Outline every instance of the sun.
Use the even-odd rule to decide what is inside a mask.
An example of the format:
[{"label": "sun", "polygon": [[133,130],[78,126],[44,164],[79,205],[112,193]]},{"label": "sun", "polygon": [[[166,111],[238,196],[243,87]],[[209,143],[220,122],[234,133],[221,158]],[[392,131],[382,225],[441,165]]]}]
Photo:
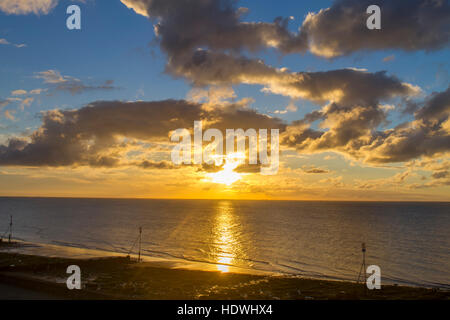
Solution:
[{"label": "sun", "polygon": [[242,175],[234,171],[239,165],[243,163],[245,159],[245,155],[242,153],[231,153],[226,155],[225,159],[225,163],[221,171],[214,173],[210,173],[206,174],[207,180],[214,183],[223,184],[229,186],[242,178]]}]

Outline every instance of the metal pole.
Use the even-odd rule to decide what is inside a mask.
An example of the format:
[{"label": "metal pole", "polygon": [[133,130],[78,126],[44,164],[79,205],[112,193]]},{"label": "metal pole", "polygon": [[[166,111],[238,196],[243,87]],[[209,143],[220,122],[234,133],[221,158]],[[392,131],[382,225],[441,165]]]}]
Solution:
[{"label": "metal pole", "polygon": [[142,227],[140,227],[139,230],[139,245],[138,258],[138,262],[140,262],[141,258],[140,259],[141,253],[141,241],[142,231]]},{"label": "metal pole", "polygon": [[366,247],[364,241],[362,244],[363,261],[363,266],[364,282],[363,284],[365,288],[365,291],[367,291],[367,281],[366,266],[365,259]]},{"label": "metal pole", "polygon": [[364,278],[364,282],[366,282],[366,269],[365,256],[366,250],[365,243],[362,243],[363,260],[363,268]]},{"label": "metal pole", "polygon": [[12,233],[12,224],[13,226],[12,218],[12,214],[10,217],[10,224],[9,228],[10,226],[9,230],[10,228],[9,232],[10,231],[9,233],[8,242],[11,243]]}]

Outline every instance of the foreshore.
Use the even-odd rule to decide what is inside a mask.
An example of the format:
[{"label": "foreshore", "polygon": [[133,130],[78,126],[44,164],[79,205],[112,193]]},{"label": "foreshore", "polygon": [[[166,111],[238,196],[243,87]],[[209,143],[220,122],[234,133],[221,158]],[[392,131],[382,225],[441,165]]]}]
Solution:
[{"label": "foreshore", "polygon": [[[366,290],[363,285],[350,282],[319,280],[285,276],[254,275],[240,273],[190,270],[175,268],[157,262],[144,262],[138,263],[125,257],[108,257],[84,259],[74,259],[42,256],[0,251],[0,299],[79,299],[94,300],[127,299],[166,299],[171,300],[214,299],[257,300],[261,299],[302,300],[353,300],[370,299],[383,300],[450,299],[450,292],[442,290],[389,285],[383,286],[381,290]],[[69,265],[78,265],[81,270],[82,290],[67,290],[66,280],[69,275],[66,271]]]}]

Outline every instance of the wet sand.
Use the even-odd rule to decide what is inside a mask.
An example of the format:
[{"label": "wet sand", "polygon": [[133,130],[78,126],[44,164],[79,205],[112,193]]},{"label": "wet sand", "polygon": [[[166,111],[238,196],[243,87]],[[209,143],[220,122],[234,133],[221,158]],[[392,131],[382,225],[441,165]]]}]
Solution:
[{"label": "wet sand", "polygon": [[[297,277],[258,275],[175,269],[163,263],[147,262],[138,263],[123,257],[109,257],[85,259],[73,259],[20,254],[16,253],[0,252],[0,298],[5,299],[165,299],[173,300],[184,299],[230,299],[243,300],[250,299],[317,300],[402,299],[410,300],[421,299],[450,299],[450,292],[441,290],[398,286],[382,286],[381,290],[367,291],[363,285],[349,282],[306,279]],[[82,290],[68,290],[65,283],[68,276],[65,271],[69,265],[77,265],[81,268]]]}]

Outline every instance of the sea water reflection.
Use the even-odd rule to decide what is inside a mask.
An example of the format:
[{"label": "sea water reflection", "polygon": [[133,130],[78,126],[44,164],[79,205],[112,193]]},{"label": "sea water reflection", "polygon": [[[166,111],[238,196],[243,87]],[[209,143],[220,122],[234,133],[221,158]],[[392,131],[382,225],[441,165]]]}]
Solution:
[{"label": "sea water reflection", "polygon": [[213,233],[215,248],[214,256],[217,263],[217,269],[222,272],[229,272],[231,265],[239,264],[236,260],[246,259],[245,250],[245,244],[241,242],[242,227],[238,218],[235,214],[233,204],[229,201],[222,201],[217,204],[214,226],[213,229]]}]

